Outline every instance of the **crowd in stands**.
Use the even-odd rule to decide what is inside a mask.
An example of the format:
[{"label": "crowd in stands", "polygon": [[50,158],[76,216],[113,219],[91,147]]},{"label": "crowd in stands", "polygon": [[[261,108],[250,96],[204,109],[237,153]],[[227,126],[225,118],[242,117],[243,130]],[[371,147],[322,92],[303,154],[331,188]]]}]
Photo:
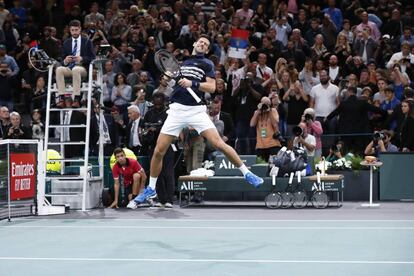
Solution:
[{"label": "crowd in stands", "polygon": [[[62,44],[70,35],[68,23],[78,19],[82,25],[82,35],[91,39],[96,52],[100,44],[111,44],[112,50],[104,67],[104,86],[100,88],[105,106],[94,105],[94,110],[105,109],[106,142],[109,154],[113,148],[123,145],[141,154],[146,154],[145,138],[135,134],[152,132],[144,123],[147,113],[154,108],[154,95],[162,94],[162,105],[167,108],[173,82],[160,73],[154,63],[154,54],[158,49],[165,48],[181,61],[191,56],[193,43],[202,33],[211,36],[212,46],[208,56],[215,65],[217,86],[215,94],[206,94],[205,100],[209,107],[209,114],[224,140],[235,147],[240,154],[257,154],[265,159],[289,141],[305,146],[310,156],[332,155],[332,147],[339,143],[344,150],[362,154],[375,154],[380,151],[414,151],[414,4],[407,0],[326,0],[273,0],[166,1],[118,0],[92,2],[76,0],[53,1],[31,0],[0,1],[0,137],[41,138],[44,116],[47,75],[35,70],[29,61],[27,54],[34,41],[51,57],[62,62]],[[181,137],[185,142],[188,156],[202,160],[206,157],[212,158],[217,154],[193,129],[187,129]],[[242,59],[229,57],[229,43],[234,29],[245,29],[250,33],[246,57]],[[370,143],[374,132],[385,133],[380,143]],[[23,127],[20,117],[30,113],[31,123]],[[92,144],[91,151],[96,153],[96,147]],[[100,118],[94,118],[95,125]],[[158,127],[151,125],[153,131]]]}]

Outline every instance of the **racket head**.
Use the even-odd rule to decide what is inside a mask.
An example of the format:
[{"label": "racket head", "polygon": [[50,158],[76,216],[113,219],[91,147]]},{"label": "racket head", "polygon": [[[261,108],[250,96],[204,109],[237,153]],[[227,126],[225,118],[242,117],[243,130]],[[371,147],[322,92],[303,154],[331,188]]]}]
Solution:
[{"label": "racket head", "polygon": [[267,208],[274,209],[280,208],[280,207],[282,204],[282,197],[277,193],[269,193],[265,198],[265,204]]},{"label": "racket head", "polygon": [[326,208],[327,207],[329,203],[329,199],[327,194],[325,192],[321,191],[318,191],[314,193],[311,199],[311,200],[313,207],[320,209]]},{"label": "racket head", "polygon": [[292,206],[294,202],[294,197],[293,193],[289,192],[284,192],[281,194],[282,200],[282,208],[288,208],[292,207]]},{"label": "racket head", "polygon": [[305,192],[303,191],[297,191],[292,195],[294,196],[294,200],[293,207],[298,209],[306,207],[308,203],[308,198]]},{"label": "racket head", "polygon": [[175,78],[179,76],[180,74],[180,67],[179,63],[175,58],[172,53],[168,52],[167,50],[161,49],[156,52],[154,56],[154,61],[158,69],[168,77],[171,78]]}]

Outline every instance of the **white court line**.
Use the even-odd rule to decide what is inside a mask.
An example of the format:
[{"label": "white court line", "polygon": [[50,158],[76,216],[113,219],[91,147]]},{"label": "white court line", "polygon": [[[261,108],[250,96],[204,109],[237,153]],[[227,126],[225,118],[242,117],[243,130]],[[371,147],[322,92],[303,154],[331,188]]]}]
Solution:
[{"label": "white court line", "polygon": [[410,220],[372,220],[368,219],[352,220],[332,220],[328,219],[324,220],[318,219],[302,219],[304,220],[296,219],[284,219],[280,220],[276,219],[272,220],[268,219],[250,219],[252,220],[244,219],[178,219],[155,219],[157,218],[151,219],[127,218],[55,218],[16,218],[12,220],[14,221],[54,221],[59,220],[63,221],[67,220],[74,221],[91,221],[95,220],[102,221],[131,221],[154,222],[414,222],[414,219]]},{"label": "white court line", "polygon": [[393,265],[398,264],[406,264],[413,265],[414,261],[378,261],[356,260],[283,260],[261,259],[169,259],[147,258],[81,258],[61,257],[63,258],[51,257],[0,257],[0,261],[9,261],[13,260],[18,261],[58,261],[83,262],[83,261],[90,262],[173,262],[178,263],[182,262],[189,263],[298,263],[305,264],[303,263],[320,264],[389,264]]},{"label": "white court line", "polygon": [[282,227],[244,227],[222,226],[147,226],[125,225],[101,225],[97,226],[89,225],[11,225],[7,226],[0,226],[0,229],[14,228],[31,229],[35,228],[54,229],[159,229],[163,230],[172,229],[181,229],[218,230],[414,230],[414,227],[397,227],[399,226],[391,227],[345,227],[347,226],[339,227],[322,227],[310,227],[306,226],[302,227],[288,227],[290,226]]}]

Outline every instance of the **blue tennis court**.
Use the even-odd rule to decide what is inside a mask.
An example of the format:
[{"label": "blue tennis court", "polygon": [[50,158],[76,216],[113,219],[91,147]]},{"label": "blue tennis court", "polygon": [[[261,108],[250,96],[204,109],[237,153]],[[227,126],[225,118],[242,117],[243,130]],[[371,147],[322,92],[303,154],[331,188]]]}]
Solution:
[{"label": "blue tennis court", "polygon": [[26,218],[0,222],[0,275],[124,275],[128,273],[148,275],[257,275],[265,273],[273,275],[414,275],[414,258],[412,252],[414,244],[414,203],[383,203],[379,209],[364,209],[357,203],[346,203],[343,207],[321,210],[312,209],[296,210],[269,210],[262,207],[211,207],[164,210],[154,209],[120,210],[96,210],[84,213],[74,212],[63,216]]}]

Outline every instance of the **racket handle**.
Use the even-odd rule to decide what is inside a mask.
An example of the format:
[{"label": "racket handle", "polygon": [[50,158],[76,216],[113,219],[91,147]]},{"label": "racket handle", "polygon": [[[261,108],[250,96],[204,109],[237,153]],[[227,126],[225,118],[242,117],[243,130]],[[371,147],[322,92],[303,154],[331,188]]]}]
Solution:
[{"label": "racket handle", "polygon": [[196,100],[197,103],[200,103],[202,101],[192,89],[191,87],[187,87],[188,92],[190,93],[192,97]]}]

